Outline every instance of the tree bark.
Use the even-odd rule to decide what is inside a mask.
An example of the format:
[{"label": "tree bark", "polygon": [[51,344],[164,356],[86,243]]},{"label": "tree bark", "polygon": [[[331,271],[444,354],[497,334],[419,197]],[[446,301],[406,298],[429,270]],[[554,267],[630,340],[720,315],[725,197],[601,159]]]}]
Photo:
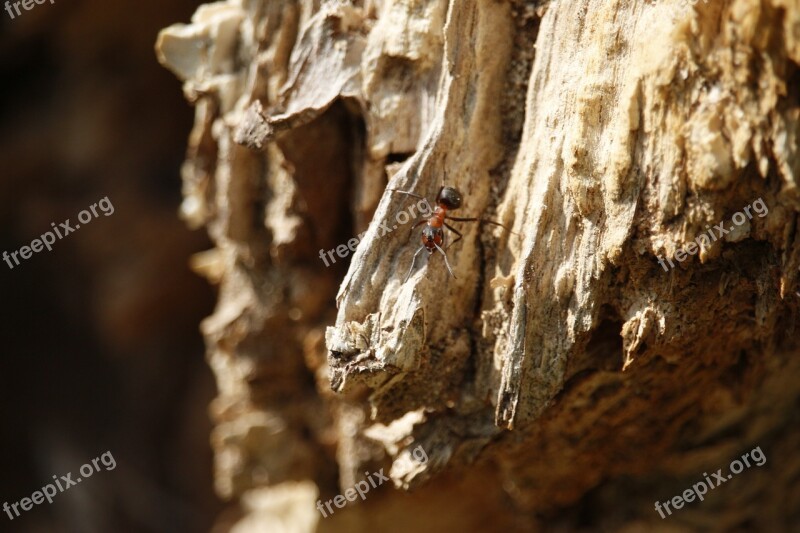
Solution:
[{"label": "tree bark", "polygon": [[[347,531],[377,524],[389,531],[633,528],[788,530],[800,521],[800,436],[796,414],[800,399],[800,365],[796,340],[800,155],[800,4],[797,0],[528,2],[485,0],[230,1],[201,6],[190,25],[166,28],[156,44],[160,60],[184,81],[184,93],[198,109],[184,170],[183,215],[192,226],[206,226],[217,247],[195,258],[194,268],[219,285],[218,310],[202,324],[220,393],[212,406],[217,492],[241,503],[240,512],[220,517],[220,527],[253,532],[288,523],[286,531]],[[452,216],[489,218],[508,226],[454,222],[464,238],[446,251],[453,278],[440,254],[421,253],[408,281],[403,281],[420,243],[398,216],[418,199],[387,190],[392,187],[434,199],[442,184],[460,189],[464,204]],[[652,502],[668,500],[756,446],[765,452],[767,464],[744,471],[712,495],[662,519]],[[399,492],[383,486],[327,518],[315,508],[383,467]],[[351,258],[339,251],[366,230]]]}]

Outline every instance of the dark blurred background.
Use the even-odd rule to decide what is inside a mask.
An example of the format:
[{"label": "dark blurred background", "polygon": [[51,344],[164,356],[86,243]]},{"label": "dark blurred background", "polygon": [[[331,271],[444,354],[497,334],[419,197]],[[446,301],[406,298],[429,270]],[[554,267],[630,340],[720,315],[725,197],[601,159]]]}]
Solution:
[{"label": "dark blurred background", "polygon": [[147,2],[96,0],[58,0],[35,6],[12,19],[4,9],[0,14],[0,157],[0,251],[14,252],[67,218],[74,225],[79,212],[107,196],[115,210],[112,216],[100,216],[13,269],[0,262],[0,473],[0,504],[16,502],[70,471],[76,478],[79,467],[109,450],[118,464],[115,469],[101,472],[12,520],[0,510],[0,531],[62,532],[155,531],[207,531],[221,507],[213,492],[207,407],[214,394],[214,380],[205,362],[198,322],[212,312],[213,291],[187,267],[190,255],[211,246],[203,232],[190,232],[176,214],[181,200],[179,172],[193,112],[183,99],[179,82],[156,62],[153,47],[159,29],[175,22],[187,22],[200,1]]}]

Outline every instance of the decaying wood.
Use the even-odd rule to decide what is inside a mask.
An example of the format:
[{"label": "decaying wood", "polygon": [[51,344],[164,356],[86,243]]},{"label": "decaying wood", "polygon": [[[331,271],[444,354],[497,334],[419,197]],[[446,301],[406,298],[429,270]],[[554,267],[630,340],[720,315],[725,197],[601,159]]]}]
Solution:
[{"label": "decaying wood", "polygon": [[[218,309],[202,324],[220,393],[213,406],[218,492],[244,500],[237,531],[262,530],[290,515],[293,530],[349,530],[379,520],[389,530],[435,530],[442,522],[465,530],[526,529],[547,525],[646,528],[664,523],[652,503],[679,494],[709,469],[715,470],[757,445],[770,460],[703,502],[669,517],[673,528],[785,528],[800,521],[800,435],[796,421],[800,385],[796,341],[800,155],[800,4],[795,0],[569,2],[404,0],[227,2],[201,6],[190,25],[164,29],[156,46],[161,61],[184,81],[184,92],[198,109],[184,173],[186,220],[207,227],[217,247],[197,260],[197,268],[220,285]],[[388,232],[413,199],[386,191],[387,186],[433,198],[442,183],[461,189],[465,203],[455,215],[493,218],[512,228],[460,223],[464,238],[447,251],[455,279],[436,254],[402,282],[418,244],[408,241],[409,224]],[[383,466],[397,488],[416,489],[408,499],[388,487],[324,520],[313,504],[329,499]],[[658,262],[760,198],[769,208],[666,272]],[[326,267],[319,256],[367,230],[353,256]],[[408,458],[418,445],[428,453],[424,465]]]}]

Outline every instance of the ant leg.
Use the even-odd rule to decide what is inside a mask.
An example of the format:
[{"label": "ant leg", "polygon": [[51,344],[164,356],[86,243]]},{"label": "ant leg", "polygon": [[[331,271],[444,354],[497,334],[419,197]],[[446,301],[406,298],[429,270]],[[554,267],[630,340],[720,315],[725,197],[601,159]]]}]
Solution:
[{"label": "ant leg", "polygon": [[455,279],[457,279],[452,270],[450,266],[445,252],[440,246],[435,244],[435,245],[439,252],[441,252],[444,257],[445,262],[448,270],[451,276]]},{"label": "ant leg", "polygon": [[426,218],[421,220],[417,221],[412,227],[410,231],[409,236],[407,239],[407,243],[408,242],[413,234],[414,230],[421,225],[426,223],[427,222]]},{"label": "ant leg", "polygon": [[387,190],[391,192],[395,192],[403,194],[417,198],[422,200],[426,199],[424,197],[417,194],[411,192],[388,188]]},{"label": "ant leg", "polygon": [[406,276],[403,281],[404,284],[409,278],[413,270],[414,264],[415,266],[416,259],[420,252],[422,252],[425,248],[426,247],[422,246],[418,250],[413,257],[411,266]]},{"label": "ant leg", "polygon": [[454,221],[463,222],[482,222],[492,224],[503,228],[509,232],[515,235],[519,235],[518,233],[514,232],[509,228],[501,223],[488,219],[472,217],[465,218],[461,217],[452,217],[448,216],[444,218]]},{"label": "ant leg", "polygon": [[457,242],[462,239],[463,235],[457,230],[445,222],[444,225],[446,227],[451,231],[455,233],[458,237],[451,243],[445,248],[445,250],[456,243]]}]

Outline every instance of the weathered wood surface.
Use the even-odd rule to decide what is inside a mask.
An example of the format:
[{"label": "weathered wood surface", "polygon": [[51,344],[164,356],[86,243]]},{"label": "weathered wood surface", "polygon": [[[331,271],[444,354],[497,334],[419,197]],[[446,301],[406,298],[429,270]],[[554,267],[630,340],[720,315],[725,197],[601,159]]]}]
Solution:
[{"label": "weathered wood surface", "polygon": [[[770,459],[716,496],[669,517],[671,527],[780,528],[800,521],[800,433],[797,428],[800,368],[796,347],[798,245],[800,93],[800,2],[788,0],[709,2],[563,2],[406,0],[229,2],[201,6],[190,25],[165,29],[156,45],[161,61],[184,81],[184,92],[198,108],[184,173],[186,221],[207,227],[217,247],[197,259],[195,267],[221,286],[217,311],[202,324],[220,392],[214,404],[217,489],[225,497],[245,497],[242,532],[291,515],[294,530],[346,530],[379,520],[392,530],[432,530],[442,522],[465,530],[522,529],[550,524],[641,528],[664,524],[652,504],[681,492],[698,478],[759,444]],[[491,225],[458,224],[465,237],[447,252],[457,278],[450,278],[440,256],[419,262],[409,281],[402,283],[419,241],[408,242],[409,223],[387,233],[414,199],[386,191],[387,185],[433,198],[442,182],[462,190],[465,205],[453,215],[492,217],[511,227],[513,234]],[[383,465],[398,488],[418,487],[410,501],[388,489],[325,520],[313,507],[318,489],[327,500]],[[759,199],[769,212],[755,215],[666,272],[659,262]],[[317,250],[334,249],[367,230],[353,256],[326,267]],[[430,459],[423,465],[409,460],[409,450],[421,444]]]}]

